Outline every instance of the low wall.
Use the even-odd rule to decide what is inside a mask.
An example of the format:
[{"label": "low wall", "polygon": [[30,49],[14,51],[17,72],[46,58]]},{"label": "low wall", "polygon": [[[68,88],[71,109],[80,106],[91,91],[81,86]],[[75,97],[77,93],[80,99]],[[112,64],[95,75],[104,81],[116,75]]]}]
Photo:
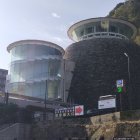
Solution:
[{"label": "low wall", "polygon": [[0,140],[30,140],[30,125],[26,124],[17,123],[15,124],[14,124],[0,131]]}]

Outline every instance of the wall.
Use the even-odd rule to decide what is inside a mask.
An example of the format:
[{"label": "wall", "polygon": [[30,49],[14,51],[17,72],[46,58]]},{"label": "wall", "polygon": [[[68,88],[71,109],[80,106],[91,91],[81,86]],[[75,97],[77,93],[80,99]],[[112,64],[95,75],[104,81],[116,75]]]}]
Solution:
[{"label": "wall", "polygon": [[[0,140],[30,140],[30,125],[17,123],[15,124],[14,124],[0,131]],[[15,139],[16,138],[18,139]]]},{"label": "wall", "polygon": [[65,79],[65,101],[67,101],[69,89],[70,88],[71,82],[73,76],[74,66],[75,68],[75,63],[74,62],[69,60],[65,60],[65,77],[64,75]]},{"label": "wall", "polygon": [[[69,46],[66,50],[65,59],[70,60],[75,62],[75,67],[71,84],[69,92],[69,97],[73,99],[75,104],[84,104],[86,109],[98,109],[98,104],[99,96],[110,95],[117,95],[117,108],[119,111],[120,105],[120,96],[117,92],[116,87],[116,80],[124,79],[126,83],[126,91],[122,96],[122,105],[123,110],[130,109],[130,104],[133,109],[138,109],[140,105],[139,98],[140,100],[140,85],[139,87],[140,81],[140,71],[139,73],[140,65],[139,61],[140,59],[140,47],[132,42],[119,39],[100,38],[94,39],[86,40],[74,43]],[[128,54],[130,60],[129,65],[130,63],[130,77],[131,81],[129,81],[128,70],[128,58],[124,54],[124,52]]]}]

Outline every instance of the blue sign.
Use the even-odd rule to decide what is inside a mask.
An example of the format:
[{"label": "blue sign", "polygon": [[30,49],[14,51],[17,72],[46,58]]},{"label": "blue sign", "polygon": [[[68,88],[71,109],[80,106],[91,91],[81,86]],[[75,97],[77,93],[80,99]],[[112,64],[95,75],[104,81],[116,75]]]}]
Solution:
[{"label": "blue sign", "polygon": [[123,87],[124,86],[124,82],[123,79],[121,80],[117,80],[116,82],[116,86],[119,87]]}]

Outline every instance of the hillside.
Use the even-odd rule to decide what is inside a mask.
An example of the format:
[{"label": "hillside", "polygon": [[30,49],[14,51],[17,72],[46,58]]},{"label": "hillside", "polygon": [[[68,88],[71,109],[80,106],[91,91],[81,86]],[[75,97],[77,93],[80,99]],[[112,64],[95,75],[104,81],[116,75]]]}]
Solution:
[{"label": "hillside", "polygon": [[119,3],[109,14],[108,17],[121,18],[119,19],[127,20],[131,22],[137,27],[138,31],[136,39],[134,40],[139,46],[140,44],[140,0],[129,0],[123,3]]}]

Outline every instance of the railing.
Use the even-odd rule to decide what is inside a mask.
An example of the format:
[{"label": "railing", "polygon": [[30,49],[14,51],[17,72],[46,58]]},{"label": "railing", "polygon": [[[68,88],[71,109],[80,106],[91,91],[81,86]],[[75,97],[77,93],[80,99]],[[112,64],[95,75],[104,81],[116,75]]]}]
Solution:
[{"label": "railing", "polygon": [[98,32],[94,33],[91,33],[83,36],[79,38],[79,41],[84,40],[86,40],[94,38],[117,38],[122,39],[129,40],[127,37],[121,34],[112,32]]}]

